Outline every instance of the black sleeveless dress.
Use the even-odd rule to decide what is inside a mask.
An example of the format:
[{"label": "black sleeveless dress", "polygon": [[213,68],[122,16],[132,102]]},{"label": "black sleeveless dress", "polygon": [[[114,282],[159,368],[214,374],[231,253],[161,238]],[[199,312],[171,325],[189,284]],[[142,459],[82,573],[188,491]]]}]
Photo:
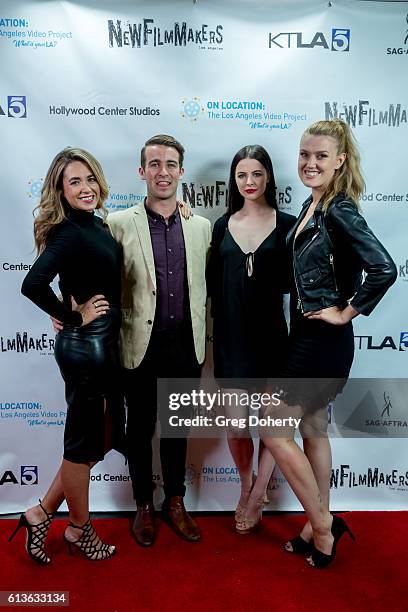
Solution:
[{"label": "black sleeveless dress", "polygon": [[226,215],[217,221],[214,227],[212,248],[209,265],[209,291],[212,301],[212,312],[214,320],[213,336],[214,373],[217,379],[224,379],[222,384],[237,388],[247,388],[248,382],[241,379],[266,379],[277,375],[281,364],[285,361],[288,341],[288,332],[283,307],[283,293],[288,291],[289,276],[286,243],[286,233],[295,221],[294,217],[278,211],[276,228],[267,236],[254,253],[244,253],[228,229],[228,219]]}]

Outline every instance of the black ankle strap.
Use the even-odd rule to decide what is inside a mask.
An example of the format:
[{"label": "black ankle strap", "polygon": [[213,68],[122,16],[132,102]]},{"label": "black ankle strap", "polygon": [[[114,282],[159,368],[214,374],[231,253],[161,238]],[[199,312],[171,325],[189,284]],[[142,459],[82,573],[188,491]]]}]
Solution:
[{"label": "black ankle strap", "polygon": [[39,504],[44,513],[46,514],[48,519],[51,520],[53,518],[54,514],[55,513],[51,513],[47,512],[47,511],[42,504],[42,502],[40,498],[39,500]]},{"label": "black ankle strap", "polygon": [[90,517],[88,517],[88,519],[82,526],[74,524],[75,523],[70,522],[69,521],[68,526],[73,527],[71,528],[79,529],[83,531],[91,524]]}]

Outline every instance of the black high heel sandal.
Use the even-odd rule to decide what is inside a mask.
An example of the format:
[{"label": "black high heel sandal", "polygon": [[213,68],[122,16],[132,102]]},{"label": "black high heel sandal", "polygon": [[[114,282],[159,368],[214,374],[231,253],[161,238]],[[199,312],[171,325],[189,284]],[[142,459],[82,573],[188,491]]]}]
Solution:
[{"label": "black high heel sandal", "polygon": [[39,505],[47,517],[44,521],[36,524],[30,524],[27,519],[25,513],[21,514],[16,528],[7,541],[11,542],[16,534],[22,527],[26,528],[27,533],[26,546],[26,550],[31,559],[40,564],[45,565],[49,564],[51,560],[46,554],[43,547],[52,519],[54,515],[46,511],[41,502],[39,499]]},{"label": "black high heel sandal", "polygon": [[116,548],[111,545],[103,543],[98,537],[93,527],[89,518],[85,524],[81,526],[76,525],[70,522],[69,526],[82,531],[83,532],[79,539],[74,541],[69,541],[64,532],[63,539],[67,543],[69,554],[72,554],[73,548],[71,547],[76,547],[85,555],[87,559],[94,561],[107,559],[116,554]]},{"label": "black high heel sandal", "polygon": [[[313,551],[313,540],[309,542],[306,541],[299,535],[294,538],[288,541],[283,547],[284,551],[290,554],[302,554],[304,555]],[[292,551],[286,548],[287,544],[290,544],[292,547]]]},{"label": "black high heel sandal", "polygon": [[331,554],[328,555],[322,552],[313,546],[313,550],[310,558],[314,564],[308,563],[313,567],[320,569],[322,569],[330,565],[335,559],[337,545],[341,537],[347,532],[353,541],[355,541],[355,536],[349,528],[344,520],[336,515],[333,515],[333,520],[331,530],[334,540]]}]

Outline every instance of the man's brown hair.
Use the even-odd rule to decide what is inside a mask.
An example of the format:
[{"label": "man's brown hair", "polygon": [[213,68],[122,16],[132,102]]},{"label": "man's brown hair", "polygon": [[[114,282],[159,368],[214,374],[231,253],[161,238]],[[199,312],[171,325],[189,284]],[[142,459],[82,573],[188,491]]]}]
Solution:
[{"label": "man's brown hair", "polygon": [[160,134],[152,137],[147,140],[141,151],[141,167],[145,168],[146,161],[145,150],[146,152],[146,147],[154,145],[162,145],[175,148],[179,154],[179,165],[181,169],[183,167],[184,153],[184,147],[173,137],[169,135]]}]

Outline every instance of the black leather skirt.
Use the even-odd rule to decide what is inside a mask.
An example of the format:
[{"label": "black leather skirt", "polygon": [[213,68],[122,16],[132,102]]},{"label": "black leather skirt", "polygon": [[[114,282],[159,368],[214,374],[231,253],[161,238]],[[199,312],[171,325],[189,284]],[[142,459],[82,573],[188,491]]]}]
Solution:
[{"label": "black leather skirt", "polygon": [[[308,320],[299,315],[291,322],[291,330],[289,341],[288,359],[281,369],[281,377],[286,380],[289,391],[286,395],[285,400],[288,405],[301,405],[306,413],[312,413],[325,407],[341,393],[348,379],[354,356],[354,338],[352,322],[342,326],[336,326],[320,320]],[[289,383],[287,379],[293,379],[294,383]]]},{"label": "black leather skirt", "polygon": [[65,325],[63,330],[57,334],[55,346],[55,357],[65,383],[66,400],[68,405],[64,437],[64,458],[75,463],[87,463],[101,460],[109,449],[113,448],[123,453],[124,449],[125,413],[120,381],[120,370],[118,354],[118,341],[120,326],[120,310],[111,306],[109,312],[85,326],[79,328]]}]

